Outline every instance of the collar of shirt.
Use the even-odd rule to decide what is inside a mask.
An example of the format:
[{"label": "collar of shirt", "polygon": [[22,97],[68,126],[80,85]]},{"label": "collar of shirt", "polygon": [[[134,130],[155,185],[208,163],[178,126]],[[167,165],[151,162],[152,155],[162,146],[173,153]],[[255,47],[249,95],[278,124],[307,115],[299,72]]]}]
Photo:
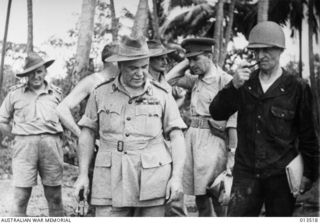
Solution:
[{"label": "collar of shirt", "polygon": [[211,71],[206,75],[202,78],[198,78],[202,81],[208,84],[212,84],[212,83],[217,81],[218,80],[220,76],[220,72],[221,72],[217,67],[213,65],[211,68]]},{"label": "collar of shirt", "polygon": [[[45,80],[44,81],[45,88],[42,92],[41,90],[38,95],[43,94],[41,93],[46,93],[50,94],[54,92],[54,88]],[[27,84],[24,88],[24,92],[28,91],[32,91],[33,92]]]},{"label": "collar of shirt", "polygon": [[[114,79],[114,80],[112,84],[112,92],[110,93],[113,93],[117,91],[120,91],[128,95],[127,92],[124,87],[120,81],[121,73]],[[140,95],[142,95],[146,93],[149,95],[152,95],[152,86],[150,82],[151,81],[150,77],[147,77],[144,85],[143,94]]]}]

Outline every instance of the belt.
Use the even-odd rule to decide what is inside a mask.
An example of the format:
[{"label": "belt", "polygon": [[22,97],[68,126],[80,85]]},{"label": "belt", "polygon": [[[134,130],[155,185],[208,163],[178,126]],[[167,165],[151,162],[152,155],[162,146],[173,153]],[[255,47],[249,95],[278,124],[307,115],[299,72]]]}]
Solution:
[{"label": "belt", "polygon": [[117,150],[118,152],[138,150],[142,150],[144,149],[151,144],[157,144],[165,142],[162,136],[154,138],[146,141],[128,141],[116,140],[112,140],[100,139],[100,146],[103,144],[107,147],[100,147],[101,151],[103,148],[107,150]]},{"label": "belt", "polygon": [[194,128],[206,129],[210,129],[209,123],[207,122],[209,122],[209,118],[191,118],[191,122],[190,126]]}]

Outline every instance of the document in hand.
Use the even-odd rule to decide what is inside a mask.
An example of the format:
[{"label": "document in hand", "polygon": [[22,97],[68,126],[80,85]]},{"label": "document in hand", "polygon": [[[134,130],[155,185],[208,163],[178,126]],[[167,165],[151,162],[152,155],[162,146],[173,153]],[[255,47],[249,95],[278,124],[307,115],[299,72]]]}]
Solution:
[{"label": "document in hand", "polygon": [[299,195],[300,185],[302,180],[303,174],[303,160],[301,154],[298,154],[286,167],[286,173],[290,189],[292,194],[296,197]]}]

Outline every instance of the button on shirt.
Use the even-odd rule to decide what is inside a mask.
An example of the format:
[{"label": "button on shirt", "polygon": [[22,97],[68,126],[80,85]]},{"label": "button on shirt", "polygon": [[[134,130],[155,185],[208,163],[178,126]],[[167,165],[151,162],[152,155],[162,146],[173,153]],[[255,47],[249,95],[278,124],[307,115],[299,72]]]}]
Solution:
[{"label": "button on shirt", "polygon": [[316,179],[318,174],[319,150],[313,122],[312,107],[312,97],[309,85],[298,79],[284,70],[281,76],[270,86],[268,90],[264,93],[260,84],[259,77],[259,69],[250,75],[251,78],[239,89],[235,89],[231,81],[223,90],[221,90],[210,106],[212,116],[216,119],[223,119],[238,109],[238,146],[235,158],[235,168],[240,169],[244,169],[253,173],[259,171],[261,178],[285,173],[285,166],[296,156],[298,151],[302,154],[305,166],[304,171],[304,175],[311,179]]},{"label": "button on shirt", "polygon": [[79,122],[80,126],[89,128],[99,134],[100,138],[100,145],[96,160],[93,180],[92,199],[92,203],[96,205],[111,205],[117,207],[122,207],[133,206],[137,207],[163,205],[165,198],[165,192],[167,184],[171,174],[171,164],[172,160],[171,155],[164,142],[163,136],[168,137],[170,132],[175,129],[184,129],[186,126],[181,118],[176,104],[171,94],[166,91],[161,85],[155,83],[153,84],[147,79],[142,95],[131,98],[119,81],[119,76],[114,81],[102,85],[98,87],[92,92],[88,101],[85,114]]},{"label": "button on shirt", "polygon": [[55,134],[63,131],[56,110],[57,105],[61,102],[61,91],[57,88],[45,82],[46,87],[42,92],[36,93],[30,89],[27,85],[20,86],[8,93],[1,106],[0,111],[0,122],[9,123],[12,119],[12,133],[16,135],[32,135],[46,133]]}]

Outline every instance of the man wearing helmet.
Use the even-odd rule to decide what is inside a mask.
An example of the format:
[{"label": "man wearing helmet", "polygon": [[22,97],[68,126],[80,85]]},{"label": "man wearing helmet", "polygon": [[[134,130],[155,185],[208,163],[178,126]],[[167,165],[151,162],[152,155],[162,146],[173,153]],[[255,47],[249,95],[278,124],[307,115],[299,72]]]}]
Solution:
[{"label": "man wearing helmet", "polygon": [[274,22],[266,21],[256,25],[250,32],[248,48],[253,50],[260,68],[252,72],[244,65],[237,70],[232,81],[223,89],[219,92],[210,105],[210,112],[213,118],[219,120],[225,119],[238,110],[238,145],[235,158],[235,164],[233,172],[234,177],[228,216],[258,216],[264,203],[267,216],[291,216],[294,209],[295,199],[294,195],[290,189],[286,174],[286,168],[300,153],[304,163],[304,170],[299,193],[303,193],[311,188],[312,184],[318,177],[318,165],[319,157],[318,144],[313,123],[312,104],[312,95],[309,85],[281,68],[279,62],[280,57],[285,47],[285,38],[281,27]]}]

